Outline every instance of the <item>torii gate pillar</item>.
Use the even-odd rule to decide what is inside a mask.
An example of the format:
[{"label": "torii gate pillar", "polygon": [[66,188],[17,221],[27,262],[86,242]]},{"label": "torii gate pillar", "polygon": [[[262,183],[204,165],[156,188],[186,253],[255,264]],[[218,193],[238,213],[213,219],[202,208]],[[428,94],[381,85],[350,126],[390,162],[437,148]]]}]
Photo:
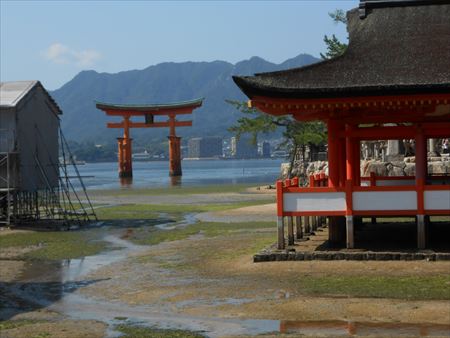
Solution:
[{"label": "torii gate pillar", "polygon": [[118,149],[119,177],[123,178],[132,177],[132,139],[130,138],[130,134],[129,130],[130,126],[130,116],[123,116],[123,137],[117,138],[118,142]]},{"label": "torii gate pillar", "polygon": [[180,148],[181,141],[181,137],[175,136],[168,136],[169,142],[169,176],[182,176],[181,161],[181,146]]}]

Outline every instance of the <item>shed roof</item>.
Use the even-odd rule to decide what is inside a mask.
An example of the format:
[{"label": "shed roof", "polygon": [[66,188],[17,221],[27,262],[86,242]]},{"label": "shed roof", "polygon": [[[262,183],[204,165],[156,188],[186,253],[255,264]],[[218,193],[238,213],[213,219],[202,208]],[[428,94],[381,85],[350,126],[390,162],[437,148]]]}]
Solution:
[{"label": "shed roof", "polygon": [[35,80],[29,81],[22,81],[0,82],[0,108],[13,108],[17,107],[22,100],[30,93],[36,88],[41,87],[47,96],[49,100],[59,114],[63,114],[61,110],[55,101],[45,89],[40,82]]},{"label": "shed roof", "polygon": [[234,81],[248,97],[263,96],[282,98],[323,98],[382,95],[419,94],[430,93],[449,93],[450,86],[450,0],[431,0],[423,1],[403,0],[379,1],[361,1],[360,9],[356,8],[347,13],[349,38],[349,46],[342,56],[304,67],[243,77],[237,76],[233,77]]}]

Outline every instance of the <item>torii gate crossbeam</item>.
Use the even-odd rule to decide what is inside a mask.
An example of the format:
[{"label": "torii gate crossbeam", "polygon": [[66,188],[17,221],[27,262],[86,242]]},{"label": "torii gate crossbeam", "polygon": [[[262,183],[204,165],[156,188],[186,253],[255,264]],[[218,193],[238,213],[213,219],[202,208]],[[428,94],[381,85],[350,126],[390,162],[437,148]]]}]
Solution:
[{"label": "torii gate crossbeam", "polygon": [[[117,138],[118,142],[118,151],[119,177],[132,177],[132,139],[130,136],[130,128],[152,128],[169,127],[169,176],[182,176],[181,161],[181,137],[176,136],[176,127],[181,127],[192,126],[192,121],[177,121],[175,116],[183,114],[191,114],[193,110],[202,105],[203,99],[196,99],[196,100],[165,104],[137,105],[112,104],[108,103],[96,102],[96,107],[104,112],[109,116],[119,116],[123,118],[122,122],[114,123],[107,123],[108,128],[123,128],[123,137]],[[154,116],[168,116],[168,121],[158,122],[154,121]],[[145,122],[136,122],[131,120],[131,117],[145,117]]]}]

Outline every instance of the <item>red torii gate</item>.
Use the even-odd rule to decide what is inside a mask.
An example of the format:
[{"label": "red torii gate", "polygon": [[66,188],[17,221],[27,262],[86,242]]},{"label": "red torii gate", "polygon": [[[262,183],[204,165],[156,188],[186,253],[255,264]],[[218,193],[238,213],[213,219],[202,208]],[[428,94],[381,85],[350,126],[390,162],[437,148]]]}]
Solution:
[{"label": "red torii gate", "polygon": [[[197,100],[186,101],[167,104],[152,104],[142,105],[116,104],[96,102],[96,108],[103,110],[108,116],[121,116],[124,121],[117,123],[107,123],[107,128],[123,128],[123,137],[117,138],[118,142],[119,177],[132,177],[132,138],[130,138],[130,128],[147,128],[170,127],[169,138],[169,176],[182,176],[180,143],[181,137],[176,136],[175,128],[178,127],[192,126],[192,121],[177,121],[175,116],[185,114],[191,114],[193,110],[202,105],[203,99],[195,99]],[[154,116],[168,116],[168,121],[158,122],[154,121]],[[130,121],[133,116],[146,118],[143,122]]]}]

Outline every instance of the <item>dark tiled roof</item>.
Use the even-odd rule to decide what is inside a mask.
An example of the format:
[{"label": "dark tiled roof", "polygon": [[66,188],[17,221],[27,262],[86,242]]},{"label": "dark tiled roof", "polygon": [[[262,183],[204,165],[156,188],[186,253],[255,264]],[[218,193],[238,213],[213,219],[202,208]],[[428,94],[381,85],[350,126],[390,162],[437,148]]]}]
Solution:
[{"label": "dark tiled roof", "polygon": [[193,100],[177,102],[164,104],[117,104],[100,102],[96,101],[96,106],[98,109],[119,110],[123,110],[146,111],[153,111],[173,109],[180,108],[193,107],[197,107],[202,106],[203,98]]},{"label": "dark tiled roof", "polygon": [[[380,6],[389,1],[379,1],[378,5],[367,6],[365,18],[360,18],[358,9],[353,9],[347,13],[348,20],[349,44],[347,51],[341,56],[334,59],[323,61],[309,66],[282,71],[258,74],[250,77],[233,77],[236,83],[248,97],[263,96],[286,98],[307,98],[411,94],[422,93],[450,93],[450,1],[440,1],[434,0],[420,1],[390,1],[391,5]],[[393,2],[397,2],[397,6],[392,6]],[[408,3],[415,2],[414,6]]]}]

